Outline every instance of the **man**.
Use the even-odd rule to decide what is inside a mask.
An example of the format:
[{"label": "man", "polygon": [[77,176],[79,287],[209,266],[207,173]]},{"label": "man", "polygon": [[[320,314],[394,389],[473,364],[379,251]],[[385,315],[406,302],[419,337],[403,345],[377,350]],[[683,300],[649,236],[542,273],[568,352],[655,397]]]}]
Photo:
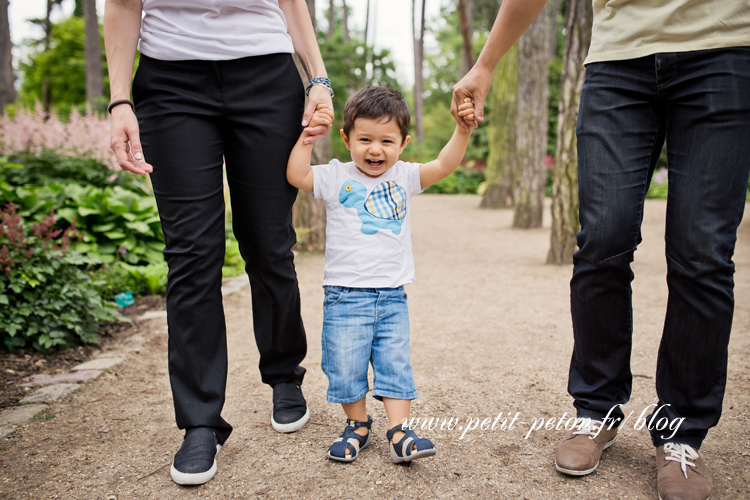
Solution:
[{"label": "man", "polygon": [[[651,415],[670,423],[676,432],[650,429],[656,452],[660,498],[707,499],[712,489],[711,476],[698,451],[709,429],[719,421],[726,379],[727,349],[733,314],[733,255],[737,228],[743,215],[750,165],[750,27],[750,6],[747,1],[633,0],[626,2],[594,0],[594,22],[577,127],[580,230],[571,286],[571,307],[575,341],[568,386],[582,424],[558,445],[555,457],[556,469],[570,475],[587,475],[597,468],[602,451],[613,443],[624,414],[620,408],[630,397],[632,377],[630,367],[632,334],[631,263],[639,241],[645,193],[666,138],[668,156],[669,188],[666,229],[669,298],[656,372],[657,402]],[[475,68],[454,87],[454,106],[467,96],[474,97],[479,112],[491,82],[491,70],[510,45],[511,35],[500,31],[511,22],[514,3],[506,0]],[[516,16],[517,26],[524,30],[529,17]]]}]

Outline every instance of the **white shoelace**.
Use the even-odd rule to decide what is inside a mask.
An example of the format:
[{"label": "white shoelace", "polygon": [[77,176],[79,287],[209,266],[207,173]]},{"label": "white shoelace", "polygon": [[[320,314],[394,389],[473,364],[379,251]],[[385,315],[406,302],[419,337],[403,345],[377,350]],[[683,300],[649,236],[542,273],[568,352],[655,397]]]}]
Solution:
[{"label": "white shoelace", "polygon": [[587,435],[591,439],[595,438],[598,434],[603,423],[602,421],[593,420],[589,418],[584,418],[579,425],[580,427],[578,430],[573,432],[574,435]]},{"label": "white shoelace", "polygon": [[699,458],[697,451],[688,445],[675,443],[666,443],[664,446],[665,460],[675,461],[679,463],[686,479],[687,479],[687,466],[695,468],[695,463],[688,460],[695,460]]}]

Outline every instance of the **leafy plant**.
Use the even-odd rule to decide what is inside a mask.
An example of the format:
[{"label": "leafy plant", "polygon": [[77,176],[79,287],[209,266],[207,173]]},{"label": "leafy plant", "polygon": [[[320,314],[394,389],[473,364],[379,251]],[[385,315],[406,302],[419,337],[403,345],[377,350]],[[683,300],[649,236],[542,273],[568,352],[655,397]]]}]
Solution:
[{"label": "leafy plant", "polygon": [[147,295],[160,295],[166,292],[168,269],[166,262],[162,262],[141,266],[135,266],[122,262],[117,262],[111,265],[105,265],[94,271],[93,275],[99,292],[105,300],[114,300],[115,295],[129,290],[135,298]]},{"label": "leafy plant", "polygon": [[222,277],[230,277],[239,275],[245,272],[245,263],[241,256],[237,240],[233,238],[227,238],[226,242],[225,259],[222,271]]},{"label": "leafy plant", "polygon": [[155,200],[149,195],[137,193],[119,186],[102,187],[52,183],[45,186],[14,187],[0,180],[0,200],[20,205],[22,215],[27,218],[39,220],[51,210],[55,210],[63,223],[62,228],[72,224],[74,219],[86,233],[81,241],[75,242],[73,248],[98,263],[110,263],[121,260],[131,264],[147,264],[163,262],[162,250],[164,240]]},{"label": "leafy plant", "polygon": [[0,158],[0,174],[5,182],[11,186],[42,186],[61,182],[104,187],[116,185],[141,194],[148,194],[146,187],[139,180],[140,178],[123,171],[114,171],[97,159],[92,157],[63,155],[50,150],[46,150],[33,154],[26,152],[11,153],[6,156]]},{"label": "leafy plant", "polygon": [[56,222],[53,210],[43,221],[29,225],[23,224],[15,205],[9,204],[2,212],[2,221],[0,225],[0,306],[0,331],[5,345],[9,350],[30,345],[35,349],[45,351],[55,348],[66,348],[81,343],[98,343],[96,331],[100,322],[122,320],[116,312],[114,304],[104,302],[97,292],[92,278],[78,267],[87,264],[88,260],[69,248],[72,239],[81,235],[74,224],[65,230],[54,229]]},{"label": "leafy plant", "polygon": [[424,193],[455,194],[476,194],[480,184],[485,180],[484,172],[474,168],[466,168],[460,165],[457,169],[446,178],[431,186],[425,189]]}]

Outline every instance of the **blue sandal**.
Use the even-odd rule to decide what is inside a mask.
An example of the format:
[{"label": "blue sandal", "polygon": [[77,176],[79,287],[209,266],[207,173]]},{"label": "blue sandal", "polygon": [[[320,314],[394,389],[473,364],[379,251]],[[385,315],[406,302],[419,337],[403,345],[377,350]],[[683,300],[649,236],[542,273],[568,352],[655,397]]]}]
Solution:
[{"label": "blue sandal", "polygon": [[[414,431],[404,424],[399,424],[388,431],[386,435],[389,443],[390,452],[393,463],[410,462],[416,459],[432,456],[436,454],[436,449],[431,441],[425,438],[419,438]],[[398,431],[403,431],[405,434],[398,443],[393,443],[393,436]],[[416,449],[412,448],[416,445]]]},{"label": "blue sandal", "polygon": [[[344,462],[352,462],[357,458],[359,451],[367,447],[371,441],[371,434],[372,418],[368,415],[368,422],[363,422],[347,419],[347,426],[344,431],[334,442],[330,447],[328,451],[328,457],[333,460]],[[366,436],[362,436],[353,431],[362,427],[367,428],[368,432]],[[348,448],[350,455],[345,454]]]}]

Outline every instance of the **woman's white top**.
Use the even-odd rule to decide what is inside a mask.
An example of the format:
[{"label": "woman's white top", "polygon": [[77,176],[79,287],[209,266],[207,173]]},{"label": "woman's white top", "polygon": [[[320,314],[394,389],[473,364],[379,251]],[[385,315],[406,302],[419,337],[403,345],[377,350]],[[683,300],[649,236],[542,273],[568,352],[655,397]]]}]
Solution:
[{"label": "woman's white top", "polygon": [[139,50],[147,56],[161,60],[226,60],[277,53],[294,53],[293,44],[288,32],[286,20],[277,0],[143,0],[143,17],[141,25]]}]

